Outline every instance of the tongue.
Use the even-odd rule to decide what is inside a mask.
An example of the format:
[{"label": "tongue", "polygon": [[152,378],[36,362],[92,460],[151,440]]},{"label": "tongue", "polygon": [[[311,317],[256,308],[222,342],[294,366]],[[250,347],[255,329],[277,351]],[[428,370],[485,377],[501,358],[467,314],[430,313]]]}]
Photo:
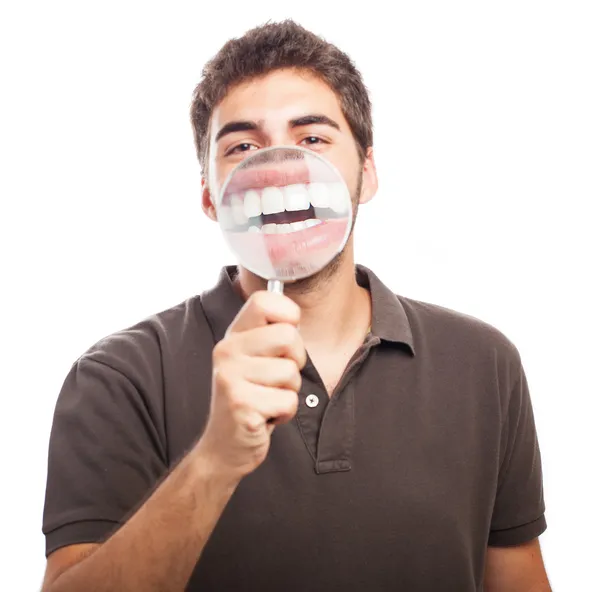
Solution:
[{"label": "tongue", "polygon": [[310,209],[297,211],[285,211],[273,214],[262,214],[262,224],[268,224],[272,223],[279,224],[288,224],[290,223],[304,221],[315,217],[314,209],[311,205]]}]

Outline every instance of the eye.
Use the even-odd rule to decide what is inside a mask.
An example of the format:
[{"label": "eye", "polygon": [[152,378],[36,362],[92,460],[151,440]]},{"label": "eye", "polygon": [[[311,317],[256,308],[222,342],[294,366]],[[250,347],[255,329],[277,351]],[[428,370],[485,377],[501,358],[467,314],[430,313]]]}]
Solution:
[{"label": "eye", "polygon": [[315,145],[325,143],[321,138],[314,136],[310,136],[306,138],[301,142],[305,142],[309,145]]},{"label": "eye", "polygon": [[249,151],[254,148],[256,148],[253,144],[249,143],[242,143],[240,144],[235,146],[227,151],[226,156],[228,156],[232,154],[241,153]]}]

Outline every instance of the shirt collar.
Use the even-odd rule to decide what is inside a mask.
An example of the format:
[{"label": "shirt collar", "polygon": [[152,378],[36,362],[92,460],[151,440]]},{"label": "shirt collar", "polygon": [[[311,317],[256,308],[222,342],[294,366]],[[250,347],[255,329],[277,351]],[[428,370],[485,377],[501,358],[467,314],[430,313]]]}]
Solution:
[{"label": "shirt collar", "polygon": [[[414,344],[412,331],[405,309],[398,296],[393,293],[370,269],[362,265],[355,264],[357,283],[369,290],[371,297],[372,313],[371,335],[387,342],[406,344],[414,355]],[[220,341],[224,336],[229,326],[245,302],[234,286],[234,280],[237,273],[237,266],[231,265],[222,268],[216,286],[202,293],[200,297],[203,309],[216,341]]]},{"label": "shirt collar", "polygon": [[400,343],[407,345],[413,354],[415,353],[413,335],[406,311],[398,296],[391,291],[377,276],[371,269],[359,264],[355,264],[356,274],[358,284],[368,289],[371,295],[372,315],[371,334],[387,342]]}]

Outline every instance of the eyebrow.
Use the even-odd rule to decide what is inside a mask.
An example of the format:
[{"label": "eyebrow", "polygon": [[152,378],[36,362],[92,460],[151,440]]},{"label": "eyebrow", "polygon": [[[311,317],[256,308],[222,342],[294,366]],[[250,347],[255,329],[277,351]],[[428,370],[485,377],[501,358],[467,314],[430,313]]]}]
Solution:
[{"label": "eyebrow", "polygon": [[226,124],[220,129],[216,136],[215,141],[219,142],[218,141],[226,135],[242,131],[252,131],[259,130],[261,126],[258,123],[250,121],[234,121]]},{"label": "eyebrow", "polygon": [[[215,139],[217,142],[225,136],[234,133],[244,131],[254,131],[261,130],[264,125],[264,121],[257,122],[253,121],[244,121],[243,120],[230,122],[224,125],[218,132]],[[289,127],[294,128],[312,125],[326,125],[340,131],[340,125],[327,116],[319,114],[310,114],[289,121]]]},{"label": "eyebrow", "polygon": [[317,124],[322,125],[326,125],[331,127],[339,131],[341,126],[333,120],[325,115],[311,114],[295,119],[291,120],[289,123],[292,128],[305,126]]}]

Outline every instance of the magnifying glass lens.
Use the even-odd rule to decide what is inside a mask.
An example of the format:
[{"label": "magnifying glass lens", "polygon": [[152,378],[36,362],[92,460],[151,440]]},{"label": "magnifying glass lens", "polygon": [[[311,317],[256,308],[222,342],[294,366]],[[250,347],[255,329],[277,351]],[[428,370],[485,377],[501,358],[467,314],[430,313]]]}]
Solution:
[{"label": "magnifying glass lens", "polygon": [[228,245],[236,255],[241,265],[262,278],[281,282],[305,278],[323,269],[345,246],[352,224],[352,204],[347,186],[340,174],[327,160],[306,149],[285,147],[276,147],[257,151],[243,161],[231,172],[222,188],[217,206],[217,216]]}]

